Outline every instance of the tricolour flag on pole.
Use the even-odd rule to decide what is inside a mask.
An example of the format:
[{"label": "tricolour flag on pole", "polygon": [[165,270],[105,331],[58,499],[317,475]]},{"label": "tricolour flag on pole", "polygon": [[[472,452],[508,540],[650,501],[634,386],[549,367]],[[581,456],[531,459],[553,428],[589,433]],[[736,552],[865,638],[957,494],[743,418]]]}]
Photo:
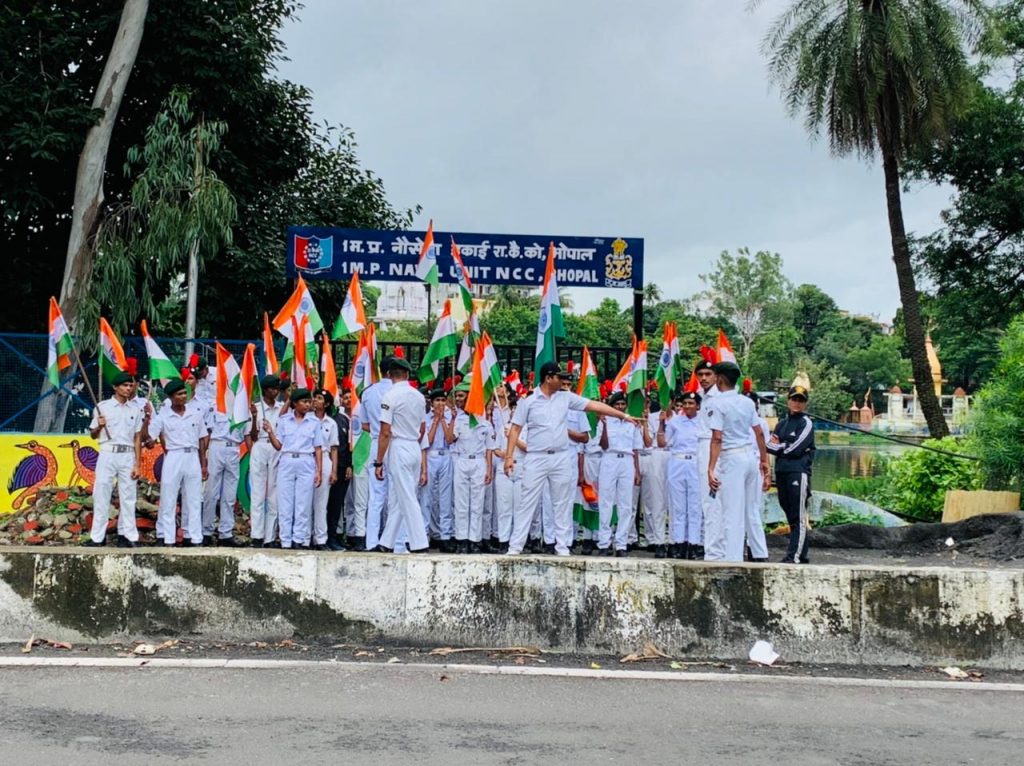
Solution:
[{"label": "tricolour flag on pole", "polygon": [[280,369],[274,347],[274,343],[268,313],[264,311],[263,346],[263,354],[265,363],[264,370],[264,375],[277,375]]},{"label": "tricolour flag on pole", "polygon": [[437,288],[439,281],[439,275],[436,250],[434,242],[432,218],[428,224],[428,228],[422,245],[416,271],[417,278]]},{"label": "tricolour flag on pole", "polygon": [[365,328],[367,323],[363,303],[363,298],[360,286],[358,271],[354,271],[350,283],[340,314],[331,334],[332,339],[339,339],[359,332]]},{"label": "tricolour flag on pole", "polygon": [[471,427],[475,428],[486,417],[486,405],[489,398],[488,386],[492,384],[494,375],[487,357],[486,349],[488,342],[484,335],[475,347],[470,383],[470,387],[466,401],[465,410],[468,415]]},{"label": "tricolour flag on pole", "polygon": [[146,354],[148,358],[149,376],[151,381],[159,381],[160,385],[165,385],[171,380],[180,377],[180,371],[159,346],[149,333],[146,320],[141,320],[141,332],[143,336]]},{"label": "tricolour flag on pole", "polygon": [[110,385],[116,375],[127,369],[127,363],[123,349],[119,340],[106,319],[100,317],[99,324],[99,365],[103,380]]},{"label": "tricolour flag on pole", "polygon": [[677,332],[675,323],[666,322],[663,331],[663,346],[656,373],[660,406],[664,410],[668,410],[677,382],[679,348]]},{"label": "tricolour flag on pole", "polygon": [[312,353],[315,354],[315,344],[312,340],[316,333],[322,331],[324,326],[321,318],[317,311],[311,294],[303,278],[299,275],[294,292],[285,305],[272,320],[273,328],[294,343],[291,319],[295,318],[297,325],[303,316],[307,316],[310,330],[306,342],[314,346]]},{"label": "tricolour flag on pole", "polygon": [[488,332],[483,332],[479,343],[483,346],[483,367],[485,375],[484,383],[485,387],[485,394],[488,401],[496,389],[503,384],[500,365],[494,347]]},{"label": "tricolour flag on pole", "polygon": [[456,369],[460,374],[465,375],[470,371],[473,360],[473,355],[477,340],[481,334],[478,316],[475,311],[471,311],[465,326],[465,330],[460,349],[456,365]]},{"label": "tricolour flag on pole", "polygon": [[320,367],[320,388],[321,388],[331,393],[335,403],[339,403],[339,391],[336,374],[336,370],[330,341],[325,333],[322,337],[322,349]]},{"label": "tricolour flag on pole", "polygon": [[736,357],[729,341],[723,330],[719,329],[718,334],[716,356],[717,362],[731,362],[736,363]]},{"label": "tricolour flag on pole", "polygon": [[565,336],[555,271],[555,249],[552,241],[549,246],[542,293],[536,343],[534,372],[539,385],[540,382],[540,368],[544,363],[556,361],[555,340]]},{"label": "tricolour flag on pole", "polygon": [[216,382],[216,411],[229,417],[229,421],[233,417],[235,397],[234,392],[241,369],[230,352],[217,342],[215,346],[217,375]]},{"label": "tricolour flag on pole", "polygon": [[71,366],[70,352],[73,348],[73,340],[56,300],[52,296],[49,303],[47,376],[51,384],[56,387],[60,387],[60,374]]},{"label": "tricolour flag on pole", "polygon": [[[579,396],[591,400],[600,400],[600,387],[596,368],[589,353],[588,347],[584,345],[580,370],[580,374],[576,392]],[[597,437],[598,414],[588,412],[587,415],[590,427],[591,437]]]},{"label": "tricolour flag on pole", "polygon": [[438,321],[430,343],[423,356],[422,364],[416,375],[422,384],[437,379],[439,369],[439,361],[456,355],[458,347],[458,340],[454,322],[451,315],[451,300],[447,299],[443,311]]},{"label": "tricolour flag on pole", "polygon": [[357,396],[361,395],[365,389],[377,381],[376,366],[372,349],[373,345],[372,337],[373,325],[371,324],[361,335],[353,358],[351,378],[353,389]]},{"label": "tricolour flag on pole", "polygon": [[250,405],[259,399],[262,395],[255,359],[255,344],[248,343],[238,375],[231,383],[230,387],[233,397],[232,410],[229,415],[230,427],[234,429],[251,422],[251,416]]},{"label": "tricolour flag on pole", "polygon": [[635,344],[627,388],[627,412],[634,417],[642,417],[644,409],[644,395],[648,379],[647,364],[647,344],[645,340],[641,340]]},{"label": "tricolour flag on pole", "polygon": [[[290,374],[293,384],[299,388],[309,388],[309,382],[307,378],[308,365],[307,360],[308,347],[306,343],[291,344],[291,361]],[[291,334],[293,338],[302,338],[309,328],[307,316],[303,315],[299,320],[294,316],[290,318],[291,326]],[[286,349],[286,357],[289,354]]]},{"label": "tricolour flag on pole", "polygon": [[473,313],[472,285],[467,271],[464,265],[461,257],[461,253],[453,237],[451,241],[455,275],[459,284],[461,297],[465,310],[469,313]]}]

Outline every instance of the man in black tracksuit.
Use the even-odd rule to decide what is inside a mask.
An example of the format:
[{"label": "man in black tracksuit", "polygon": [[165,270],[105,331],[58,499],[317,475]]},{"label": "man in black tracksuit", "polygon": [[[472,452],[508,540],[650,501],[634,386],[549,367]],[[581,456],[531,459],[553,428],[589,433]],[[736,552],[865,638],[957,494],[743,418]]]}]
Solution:
[{"label": "man in black tracksuit", "polygon": [[767,446],[768,452],[776,456],[775,472],[779,502],[785,514],[790,527],[789,547],[783,563],[808,563],[807,525],[811,470],[815,451],[814,428],[810,417],[805,414],[808,400],[808,391],[804,386],[794,385],[788,392],[788,414],[779,421]]}]

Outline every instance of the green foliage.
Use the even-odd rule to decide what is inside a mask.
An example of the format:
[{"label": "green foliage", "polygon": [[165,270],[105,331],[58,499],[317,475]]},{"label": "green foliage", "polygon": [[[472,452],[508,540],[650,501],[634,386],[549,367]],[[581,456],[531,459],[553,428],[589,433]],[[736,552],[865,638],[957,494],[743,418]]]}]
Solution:
[{"label": "green foliage", "polygon": [[798,331],[791,327],[783,327],[766,332],[754,340],[743,373],[752,378],[756,389],[763,390],[787,385],[793,376],[793,360],[797,352],[799,341]]},{"label": "green foliage", "polygon": [[[940,520],[946,491],[957,489],[977,489],[980,484],[980,475],[976,461],[959,458],[922,449],[914,449],[887,462],[882,484],[871,499],[876,504],[899,515],[923,521]],[[965,454],[965,444],[952,436],[937,440],[927,440],[922,444],[951,453]]]},{"label": "green foliage", "polygon": [[797,362],[796,369],[807,373],[811,383],[811,394],[808,410],[811,414],[830,419],[839,419],[849,407],[850,395],[847,389],[849,381],[840,370],[824,361],[819,362],[809,358],[803,358]]},{"label": "green foliage", "polygon": [[871,476],[869,477],[846,477],[836,478],[833,483],[833,491],[838,494],[867,502],[874,503],[884,483],[884,478],[880,476]]},{"label": "green foliage", "polygon": [[986,487],[993,489],[1007,489],[1019,491],[1024,487],[1024,313],[1013,319],[1000,345],[1001,355],[995,374],[976,396],[969,423],[971,448],[980,457],[980,466]]},{"label": "green foliage", "polygon": [[814,525],[819,528],[823,527],[844,525],[847,524],[862,524],[880,527],[885,526],[882,518],[874,514],[862,514],[844,509],[832,509],[823,515],[821,519],[815,521]]}]

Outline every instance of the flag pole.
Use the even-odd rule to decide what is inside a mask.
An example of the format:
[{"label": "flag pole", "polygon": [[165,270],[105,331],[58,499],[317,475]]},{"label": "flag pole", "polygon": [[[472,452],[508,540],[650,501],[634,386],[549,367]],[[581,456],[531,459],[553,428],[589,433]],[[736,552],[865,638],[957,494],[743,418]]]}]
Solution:
[{"label": "flag pole", "polygon": [[426,326],[428,342],[432,335],[431,319],[432,299],[432,287],[429,282],[425,282],[427,304],[426,305]]},{"label": "flag pole", "polygon": [[[82,370],[83,380],[95,406],[99,411],[99,401],[96,394],[93,389],[85,368],[82,362],[81,357],[76,344],[72,341],[72,348],[74,351],[78,367]],[[98,363],[98,385],[102,377],[102,372]],[[104,424],[103,429],[109,439],[112,438],[109,431]],[[102,387],[100,387],[99,391],[102,391]]]}]

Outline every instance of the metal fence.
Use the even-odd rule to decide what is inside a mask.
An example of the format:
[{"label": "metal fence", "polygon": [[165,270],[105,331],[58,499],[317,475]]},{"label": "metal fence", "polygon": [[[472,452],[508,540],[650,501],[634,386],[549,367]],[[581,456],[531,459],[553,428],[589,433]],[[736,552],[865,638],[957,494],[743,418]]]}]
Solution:
[{"label": "metal fence", "polygon": [[[99,385],[96,354],[82,354],[82,368],[76,366],[73,374],[64,381],[59,389],[46,383],[47,334],[0,333],[0,432],[35,432],[37,410],[42,402],[68,408],[62,430],[66,433],[83,433],[91,419],[92,403],[82,375],[88,375],[94,389]],[[524,383],[533,367],[534,346],[495,344],[495,351],[505,375],[517,369]],[[625,348],[591,348],[590,352],[601,379],[614,377],[629,353]],[[415,370],[420,366],[428,344],[421,342],[380,342],[379,348],[382,355],[393,354],[398,346]],[[348,375],[356,345],[355,341],[333,341],[332,346],[339,379]],[[122,340],[126,356],[137,358],[139,373],[144,376],[149,368],[143,338],[132,336]],[[175,362],[184,365],[185,338],[154,338],[162,350]],[[248,343],[255,343],[258,352],[257,365],[263,370],[262,345],[259,340],[218,340],[228,350],[240,360]],[[215,339],[196,339],[194,351],[211,365],[215,365]],[[556,354],[564,367],[571,358],[578,364],[582,355],[582,346],[559,346]],[[438,379],[443,380],[453,375],[455,360],[449,358],[440,364]],[[284,353],[284,340],[279,338],[278,359]],[[111,392],[109,387],[96,391],[99,396],[109,396]]]}]

